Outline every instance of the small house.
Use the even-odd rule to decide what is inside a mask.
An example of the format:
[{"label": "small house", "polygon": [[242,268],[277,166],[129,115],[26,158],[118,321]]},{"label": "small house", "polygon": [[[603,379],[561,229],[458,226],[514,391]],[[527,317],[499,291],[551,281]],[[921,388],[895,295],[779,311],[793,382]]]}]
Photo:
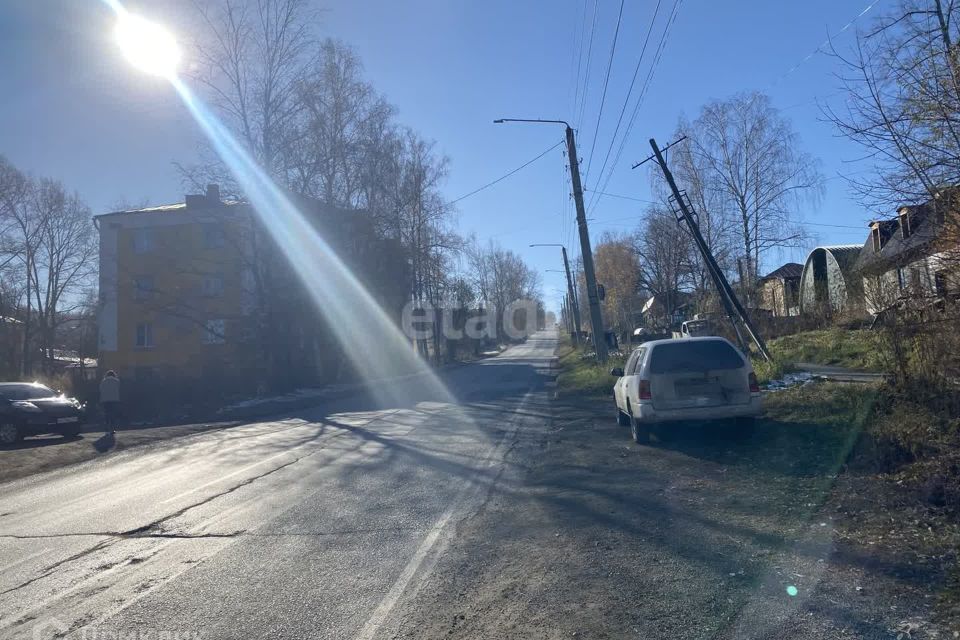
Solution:
[{"label": "small house", "polygon": [[942,203],[935,199],[920,205],[900,207],[895,218],[869,222],[870,234],[860,251],[856,267],[862,279],[867,311],[875,314],[908,297],[938,299],[959,293],[951,267],[954,263],[944,245],[943,233],[945,218]]},{"label": "small house", "polygon": [[775,317],[795,316],[799,314],[800,284],[803,269],[803,265],[796,263],[787,263],[759,279],[758,286],[760,308],[768,311]]}]

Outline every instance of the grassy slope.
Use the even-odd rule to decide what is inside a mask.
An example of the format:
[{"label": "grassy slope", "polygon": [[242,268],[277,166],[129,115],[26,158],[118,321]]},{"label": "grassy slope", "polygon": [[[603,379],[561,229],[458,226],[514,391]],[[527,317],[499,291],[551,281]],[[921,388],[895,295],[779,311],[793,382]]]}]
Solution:
[{"label": "grassy slope", "polygon": [[774,339],[768,342],[769,349],[776,360],[786,363],[803,362],[838,366],[875,371],[879,371],[883,369],[874,334],[867,330],[849,330],[832,328],[830,329],[809,331]]},{"label": "grassy slope", "polygon": [[562,371],[558,378],[558,391],[562,394],[567,395],[571,394],[598,395],[611,395],[613,386],[616,380],[610,373],[611,368],[624,366],[625,358],[621,356],[611,356],[606,364],[598,365],[592,357],[584,357],[584,352],[579,349],[565,348],[561,347],[560,354],[560,364]]}]

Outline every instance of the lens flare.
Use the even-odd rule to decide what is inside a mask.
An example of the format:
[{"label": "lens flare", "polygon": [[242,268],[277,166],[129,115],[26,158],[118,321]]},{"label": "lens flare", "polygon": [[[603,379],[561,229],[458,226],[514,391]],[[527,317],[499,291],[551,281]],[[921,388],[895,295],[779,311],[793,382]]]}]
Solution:
[{"label": "lens flare", "polygon": [[114,34],[117,42],[127,59],[136,67],[150,74],[172,79],[176,74],[177,67],[181,58],[181,51],[173,35],[163,27],[142,17],[123,11],[118,13],[118,19]]},{"label": "lens flare", "polygon": [[160,26],[129,13],[118,0],[102,0],[117,15],[116,37],[123,51],[136,67],[168,79],[244,192],[263,227],[280,248],[309,293],[356,372],[366,380],[384,380],[388,378],[416,378],[412,385],[385,381],[374,390],[375,399],[396,406],[423,400],[456,403],[443,383],[413,349],[409,341],[303,214],[263,170],[234,136],[175,73],[181,55],[174,36]]},{"label": "lens flare", "polygon": [[[259,166],[239,142],[188,88],[180,79],[172,78],[172,82],[183,101],[243,190],[263,226],[281,249],[310,294],[315,305],[322,314],[357,373],[367,380],[417,375],[417,396],[443,402],[454,402],[453,398],[439,379],[412,348],[410,342],[288,197]],[[379,399],[387,399],[394,403],[409,403],[409,389],[400,396],[399,386],[385,383],[375,391]]]}]

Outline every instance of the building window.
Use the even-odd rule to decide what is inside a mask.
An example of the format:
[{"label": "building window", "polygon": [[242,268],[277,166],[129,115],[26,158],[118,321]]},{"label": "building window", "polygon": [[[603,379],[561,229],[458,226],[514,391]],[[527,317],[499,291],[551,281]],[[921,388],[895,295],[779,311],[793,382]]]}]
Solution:
[{"label": "building window", "polygon": [[152,331],[152,324],[148,323],[141,323],[136,325],[136,340],[135,345],[139,348],[150,348],[154,346]]},{"label": "building window", "polygon": [[203,277],[202,290],[203,295],[209,297],[217,297],[223,294],[224,282],[222,275],[216,274],[218,275],[207,275]]},{"label": "building window", "polygon": [[205,224],[203,227],[203,239],[204,247],[210,249],[223,247],[225,243],[225,233],[222,226],[214,224]]},{"label": "building window", "polygon": [[904,208],[899,214],[899,222],[901,233],[902,238],[905,239],[909,238],[911,234],[909,210]]},{"label": "building window", "polygon": [[915,293],[919,293],[925,291],[925,287],[922,286],[923,274],[920,268],[914,267],[910,267],[910,285]]},{"label": "building window", "polygon": [[225,321],[221,319],[206,320],[203,338],[203,344],[223,344],[225,341]]},{"label": "building window", "polygon": [[896,272],[897,276],[898,287],[901,292],[904,290],[906,285],[903,270],[902,268],[897,268]]},{"label": "building window", "polygon": [[134,278],[134,298],[138,301],[146,301],[152,298],[154,291],[154,281],[153,276],[143,275]]},{"label": "building window", "polygon": [[154,247],[154,241],[152,229],[148,228],[139,228],[134,230],[133,235],[133,249],[135,253],[140,254],[146,253],[152,251]]},{"label": "building window", "polygon": [[935,272],[934,278],[936,295],[942,298],[948,294],[947,273],[943,271]]}]

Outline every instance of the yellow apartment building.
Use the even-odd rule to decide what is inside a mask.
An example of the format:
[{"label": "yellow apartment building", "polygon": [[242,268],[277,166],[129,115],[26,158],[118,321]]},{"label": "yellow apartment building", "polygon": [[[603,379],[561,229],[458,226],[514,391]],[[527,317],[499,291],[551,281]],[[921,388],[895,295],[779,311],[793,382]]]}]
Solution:
[{"label": "yellow apartment building", "polygon": [[184,203],[104,214],[94,218],[100,234],[99,366],[102,372],[112,368],[122,377],[146,380],[159,374],[200,375],[218,369],[249,366],[250,351],[243,327],[252,307],[247,272],[242,247],[251,218],[250,207],[243,203],[221,201],[217,185],[211,185],[203,196],[188,196]]},{"label": "yellow apartment building", "polygon": [[[268,377],[270,367],[296,372],[297,382],[307,384],[337,375],[340,349],[329,335],[315,306],[298,300],[294,291],[269,292],[270,300],[258,298],[256,284],[260,259],[272,249],[260,245],[255,252],[254,225],[259,224],[252,208],[247,203],[222,200],[217,185],[209,185],[204,195],[188,195],[183,203],[103,214],[94,218],[100,235],[99,366],[101,373],[112,368],[123,378],[140,382],[200,378],[229,385],[230,379],[248,384]],[[361,211],[329,209],[310,199],[297,198],[298,202],[321,234],[385,310],[397,316],[409,292],[407,261],[399,242],[380,237],[370,216]],[[275,312],[274,325],[264,333],[256,315],[268,308]],[[279,337],[287,341],[273,351],[263,342]],[[277,299],[286,305],[279,309],[269,305]]]}]

